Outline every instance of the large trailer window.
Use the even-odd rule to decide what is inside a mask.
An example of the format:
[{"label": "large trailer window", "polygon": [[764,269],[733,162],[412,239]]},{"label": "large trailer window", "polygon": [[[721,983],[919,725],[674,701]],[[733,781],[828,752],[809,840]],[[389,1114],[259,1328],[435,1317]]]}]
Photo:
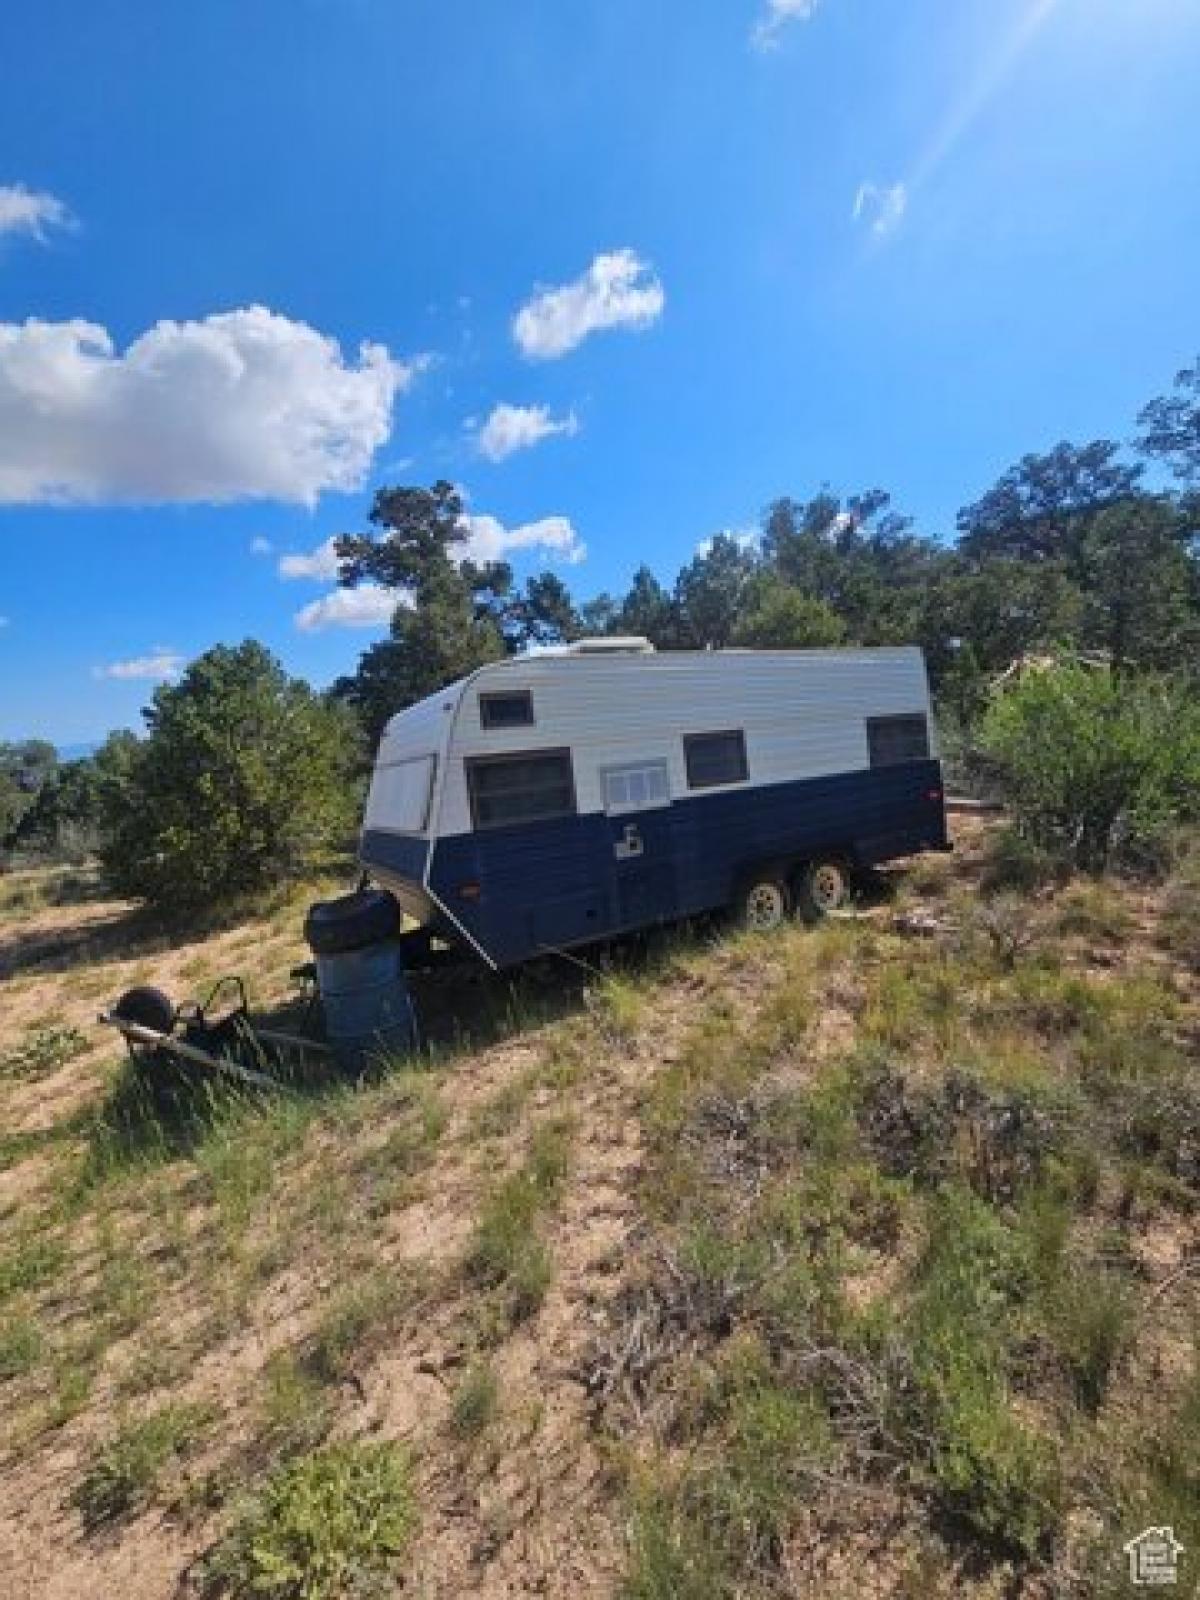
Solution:
[{"label": "large trailer window", "polygon": [[404,833],[423,833],[428,824],[436,758],[433,754],[382,765],[376,768],[372,781],[365,820],[365,828]]},{"label": "large trailer window", "polygon": [[923,713],[871,718],[867,719],[867,734],[871,768],[882,767],[926,761],[930,758],[929,736],[927,720]]},{"label": "large trailer window", "polygon": [[684,739],[685,762],[689,786],[694,789],[738,783],[749,779],[745,737],[741,730],[688,734]]},{"label": "large trailer window", "polygon": [[571,760],[569,750],[531,752],[509,756],[472,758],[465,763],[474,826],[480,829],[548,819],[575,814],[576,806]]},{"label": "large trailer window", "polygon": [[484,729],[501,729],[533,725],[534,719],[531,690],[501,693],[484,693],[479,695],[479,710],[481,725]]}]

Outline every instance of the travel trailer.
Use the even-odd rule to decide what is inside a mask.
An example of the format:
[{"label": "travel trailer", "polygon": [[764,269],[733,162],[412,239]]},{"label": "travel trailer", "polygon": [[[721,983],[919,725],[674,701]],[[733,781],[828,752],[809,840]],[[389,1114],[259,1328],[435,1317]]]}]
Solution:
[{"label": "travel trailer", "polygon": [[720,907],[737,907],[750,925],[770,929],[794,910],[814,918],[843,904],[856,873],[895,857],[948,848],[941,774],[922,654],[914,648],[659,653],[641,639],[603,639],[490,664],[391,718],[378,751],[360,842],[362,867],[431,935],[468,948],[494,969]]}]

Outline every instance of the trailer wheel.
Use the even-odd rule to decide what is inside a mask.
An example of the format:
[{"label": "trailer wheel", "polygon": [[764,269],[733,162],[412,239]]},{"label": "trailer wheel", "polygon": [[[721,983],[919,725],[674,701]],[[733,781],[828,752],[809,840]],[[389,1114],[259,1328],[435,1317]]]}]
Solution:
[{"label": "trailer wheel", "polygon": [[815,923],[846,905],[850,896],[850,876],[845,863],[834,858],[820,858],[806,864],[798,874],[796,882],[796,904],[798,913],[805,922]]},{"label": "trailer wheel", "polygon": [[784,878],[773,875],[754,876],[743,887],[739,902],[740,918],[746,928],[755,932],[774,932],[786,922],[792,911],[792,896],[789,886]]}]

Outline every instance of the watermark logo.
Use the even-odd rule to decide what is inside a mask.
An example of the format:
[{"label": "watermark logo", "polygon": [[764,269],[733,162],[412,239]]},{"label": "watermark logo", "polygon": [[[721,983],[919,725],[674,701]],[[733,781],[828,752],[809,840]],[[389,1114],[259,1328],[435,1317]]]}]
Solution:
[{"label": "watermark logo", "polygon": [[1176,1585],[1179,1574],[1179,1560],[1184,1551],[1184,1545],[1175,1538],[1173,1528],[1169,1526],[1148,1528],[1122,1546],[1128,1561],[1130,1582],[1137,1587],[1166,1587]]}]

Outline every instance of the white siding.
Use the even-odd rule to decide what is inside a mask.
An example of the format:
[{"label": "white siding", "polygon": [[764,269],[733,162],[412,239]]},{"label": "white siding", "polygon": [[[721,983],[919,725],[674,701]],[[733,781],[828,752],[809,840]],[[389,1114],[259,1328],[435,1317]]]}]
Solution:
[{"label": "white siding", "polygon": [[[739,728],[745,730],[751,785],[762,785],[864,769],[869,765],[865,725],[867,716],[930,712],[923,660],[916,649],[856,651],[664,653],[646,656],[536,656],[490,667],[392,720],[388,736],[396,753],[419,753],[416,745],[438,725],[430,706],[447,722],[446,705],[457,703],[450,750],[440,764],[434,828],[442,836],[465,832],[472,828],[462,759],[469,756],[563,747],[572,749],[578,807],[582,813],[603,810],[602,768],[647,759],[667,760],[672,798],[688,794],[681,737],[687,733]],[[484,730],[479,721],[478,694],[528,688],[533,694],[534,726],[506,730]]]},{"label": "white siding", "polygon": [[413,763],[430,757],[435,760],[434,794],[428,810],[430,827],[437,810],[437,787],[443,772],[452,717],[461,689],[458,685],[418,703],[389,720],[378,750],[367,802],[364,828],[411,833],[413,786],[421,778]]}]

